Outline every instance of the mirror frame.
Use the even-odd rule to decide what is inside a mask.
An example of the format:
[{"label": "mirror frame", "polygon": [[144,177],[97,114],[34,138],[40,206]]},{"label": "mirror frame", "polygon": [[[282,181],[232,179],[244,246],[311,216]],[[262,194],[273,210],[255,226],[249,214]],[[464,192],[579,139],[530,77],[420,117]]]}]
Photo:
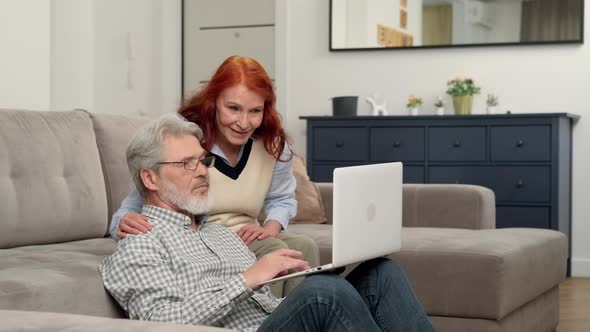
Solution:
[{"label": "mirror frame", "polygon": [[329,0],[329,52],[336,52],[359,51],[372,51],[395,50],[412,50],[438,48],[452,48],[475,47],[513,46],[542,45],[569,44],[584,44],[584,16],[585,0],[581,0],[581,11],[580,38],[576,40],[546,41],[524,42],[487,43],[472,44],[442,45],[425,45],[416,46],[382,47],[360,48],[356,48],[352,47],[348,48],[332,48],[332,16],[333,0]]}]

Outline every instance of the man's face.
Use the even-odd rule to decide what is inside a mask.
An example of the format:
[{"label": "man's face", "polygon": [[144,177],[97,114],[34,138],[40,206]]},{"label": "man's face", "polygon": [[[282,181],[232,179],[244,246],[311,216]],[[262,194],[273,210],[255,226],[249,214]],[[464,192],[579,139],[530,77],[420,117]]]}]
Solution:
[{"label": "man's face", "polygon": [[[209,185],[208,178],[208,168],[198,162],[197,170],[186,170],[183,164],[164,164],[160,167],[157,193],[162,201],[178,212],[186,211],[192,214],[201,214],[207,212],[207,202]],[[196,137],[189,135],[167,135],[164,139],[162,149],[162,161],[182,162],[192,159],[200,160],[206,156],[206,152],[199,143]]]}]

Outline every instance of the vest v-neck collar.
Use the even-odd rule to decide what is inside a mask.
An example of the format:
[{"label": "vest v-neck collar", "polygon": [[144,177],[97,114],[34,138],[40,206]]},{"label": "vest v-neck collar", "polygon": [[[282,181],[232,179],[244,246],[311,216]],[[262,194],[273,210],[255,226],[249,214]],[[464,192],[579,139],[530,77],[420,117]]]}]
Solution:
[{"label": "vest v-neck collar", "polygon": [[216,162],[214,166],[218,171],[225,175],[234,180],[238,179],[245,167],[249,158],[253,143],[253,139],[249,139],[244,146],[241,157],[235,167],[230,166],[229,164],[224,161],[222,157],[212,152],[208,155],[212,155],[219,159],[219,162]]}]

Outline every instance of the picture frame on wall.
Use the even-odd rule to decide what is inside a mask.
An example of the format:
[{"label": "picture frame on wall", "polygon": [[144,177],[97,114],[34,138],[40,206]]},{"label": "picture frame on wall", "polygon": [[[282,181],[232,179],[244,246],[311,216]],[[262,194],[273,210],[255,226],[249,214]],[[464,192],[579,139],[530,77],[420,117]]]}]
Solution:
[{"label": "picture frame on wall", "polygon": [[[329,41],[329,51],[349,51],[412,48],[477,47],[484,46],[505,46],[560,44],[584,44],[584,0],[559,0],[523,1],[519,24],[501,26],[506,29],[505,33],[484,34],[453,34],[452,31],[461,31],[475,24],[485,29],[496,29],[503,20],[505,14],[513,12],[513,1],[458,1],[449,6],[449,0],[445,0],[446,5],[440,5],[444,11],[429,5],[423,5],[405,0],[395,1],[393,5],[387,1],[370,1],[330,0]],[[384,22],[389,24],[388,28],[411,34],[420,34],[428,38],[415,38],[411,46],[398,45],[386,42],[387,38],[381,38],[382,43],[367,43],[366,39],[371,37],[347,38],[351,35],[366,36],[363,13],[370,9],[373,12],[390,13],[393,22]],[[442,3],[438,0],[425,0],[425,4]],[[372,25],[385,23],[378,20],[365,23]],[[454,11],[452,7],[462,5],[462,10]]]}]

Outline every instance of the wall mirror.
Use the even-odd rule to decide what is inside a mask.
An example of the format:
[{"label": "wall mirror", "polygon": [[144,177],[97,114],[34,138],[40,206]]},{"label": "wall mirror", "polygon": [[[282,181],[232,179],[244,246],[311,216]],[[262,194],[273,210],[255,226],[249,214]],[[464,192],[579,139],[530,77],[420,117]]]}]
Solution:
[{"label": "wall mirror", "polygon": [[330,0],[330,51],[353,50],[441,47],[464,46],[538,44],[561,43],[583,43],[583,14],[584,0]]}]

